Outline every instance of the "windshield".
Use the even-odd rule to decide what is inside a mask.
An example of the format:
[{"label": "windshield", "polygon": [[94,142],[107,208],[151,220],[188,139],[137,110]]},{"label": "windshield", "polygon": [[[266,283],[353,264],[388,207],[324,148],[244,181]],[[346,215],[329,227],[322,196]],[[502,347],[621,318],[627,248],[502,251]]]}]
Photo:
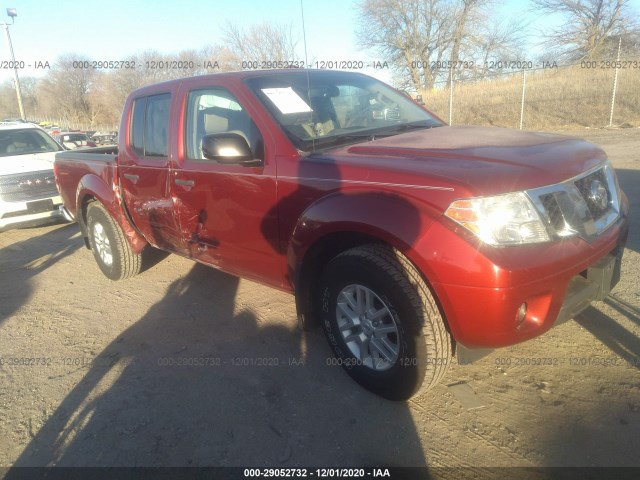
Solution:
[{"label": "windshield", "polygon": [[405,96],[376,79],[356,73],[333,71],[293,71],[248,78],[246,82],[284,130],[297,148],[306,151],[400,133],[413,128],[430,128],[444,124]]},{"label": "windshield", "polygon": [[0,130],[0,157],[22,155],[47,152],[55,152],[63,150],[51,137],[44,132],[34,128],[35,129],[22,129]]}]

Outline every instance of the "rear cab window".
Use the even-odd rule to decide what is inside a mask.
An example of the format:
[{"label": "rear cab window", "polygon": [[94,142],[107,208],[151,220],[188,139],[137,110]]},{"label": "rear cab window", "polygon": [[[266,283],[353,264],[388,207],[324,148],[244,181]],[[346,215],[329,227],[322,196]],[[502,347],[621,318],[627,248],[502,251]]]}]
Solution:
[{"label": "rear cab window", "polygon": [[171,94],[167,93],[140,97],[134,101],[130,131],[130,140],[132,149],[139,157],[165,159],[169,156],[168,155],[169,122],[171,102]]}]

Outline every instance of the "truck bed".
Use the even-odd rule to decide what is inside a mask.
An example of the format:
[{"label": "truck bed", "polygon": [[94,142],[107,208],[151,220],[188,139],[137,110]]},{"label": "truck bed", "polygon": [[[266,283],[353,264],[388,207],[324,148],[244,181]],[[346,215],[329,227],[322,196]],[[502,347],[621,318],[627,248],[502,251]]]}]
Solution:
[{"label": "truck bed", "polygon": [[87,158],[98,157],[103,158],[104,155],[117,155],[118,151],[118,146],[114,145],[109,146],[97,147],[87,148],[72,150],[61,152],[56,155],[56,159],[60,157],[67,158]]},{"label": "truck bed", "polygon": [[59,190],[67,210],[75,217],[78,206],[75,198],[69,198],[78,192],[78,187],[81,183],[86,184],[98,179],[97,176],[107,185],[112,185],[116,174],[115,169],[118,146],[108,146],[61,152],[56,155],[54,167]]}]

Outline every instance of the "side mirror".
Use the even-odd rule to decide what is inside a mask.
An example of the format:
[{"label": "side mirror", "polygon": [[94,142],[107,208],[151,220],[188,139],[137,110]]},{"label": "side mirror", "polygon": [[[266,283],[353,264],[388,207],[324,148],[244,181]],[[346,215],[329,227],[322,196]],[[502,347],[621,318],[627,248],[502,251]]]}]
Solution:
[{"label": "side mirror", "polygon": [[205,158],[227,164],[240,164],[253,161],[253,155],[249,146],[244,137],[236,133],[228,132],[204,135],[202,142],[202,152]]}]

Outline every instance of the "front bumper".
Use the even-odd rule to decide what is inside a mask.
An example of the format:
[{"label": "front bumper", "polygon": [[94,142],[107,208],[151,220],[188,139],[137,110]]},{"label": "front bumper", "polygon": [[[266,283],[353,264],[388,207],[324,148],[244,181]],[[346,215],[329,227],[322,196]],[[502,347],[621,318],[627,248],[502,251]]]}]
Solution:
[{"label": "front bumper", "polygon": [[[579,275],[574,276],[569,282],[564,299],[556,319],[550,326],[555,326],[572,319],[589,307],[593,301],[604,300],[608,294],[620,280],[621,261],[623,248],[621,248],[604,257]],[[470,348],[459,342],[456,346],[457,359],[459,364],[470,364],[492,352],[494,348]],[[544,331],[538,331],[539,335]]]},{"label": "front bumper", "polygon": [[475,243],[461,231],[439,222],[434,223],[426,236],[419,241],[416,250],[431,253],[417,262],[432,286],[453,337],[461,349],[486,349],[512,345],[543,334],[557,323],[571,319],[589,306],[592,301],[604,299],[620,278],[620,265],[628,233],[628,207],[626,200],[620,218],[594,241],[588,242],[579,238],[573,238],[547,244],[502,248],[492,248]]},{"label": "front bumper", "polygon": [[35,226],[57,219],[61,219],[65,217],[59,209],[62,204],[62,200],[60,196],[53,197],[23,202],[0,202],[0,230],[7,230],[13,228]]}]

